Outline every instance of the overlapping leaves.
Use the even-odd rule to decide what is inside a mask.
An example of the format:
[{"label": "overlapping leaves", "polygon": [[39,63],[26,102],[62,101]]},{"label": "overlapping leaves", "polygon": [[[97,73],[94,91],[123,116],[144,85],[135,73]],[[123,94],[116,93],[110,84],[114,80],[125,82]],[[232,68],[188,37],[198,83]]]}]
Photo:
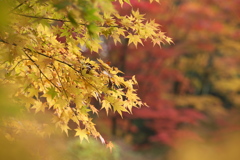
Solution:
[{"label": "overlapping leaves", "polygon": [[[157,24],[153,21],[147,21],[142,14],[137,11],[132,11],[131,15],[120,16],[115,10],[110,0],[101,1],[75,0],[49,1],[39,0],[27,1],[10,1],[6,2],[8,19],[1,27],[0,35],[1,55],[1,75],[0,79],[1,85],[14,85],[14,92],[12,92],[11,97],[20,104],[25,105],[28,110],[34,109],[36,112],[48,110],[54,113],[53,122],[63,130],[67,134],[70,129],[69,122],[72,121],[77,124],[76,134],[81,140],[86,139],[90,135],[100,139],[104,143],[103,139],[96,129],[89,112],[98,113],[98,109],[92,105],[92,99],[96,99],[101,105],[101,109],[105,109],[107,113],[110,111],[118,112],[122,117],[122,112],[127,112],[131,113],[132,107],[141,107],[143,104],[137,95],[133,86],[137,84],[135,77],[127,80],[119,76],[120,71],[117,68],[111,67],[100,59],[96,61],[91,60],[83,56],[82,52],[87,49],[94,52],[98,52],[102,49],[101,42],[101,36],[112,37],[115,43],[121,42],[121,38],[129,38],[129,43],[133,43],[136,46],[144,40],[149,39],[155,44],[160,45],[165,42],[171,43],[171,39],[165,36]],[[121,3],[126,2],[130,5],[130,1],[118,1]],[[62,37],[64,40],[57,39]]]}]

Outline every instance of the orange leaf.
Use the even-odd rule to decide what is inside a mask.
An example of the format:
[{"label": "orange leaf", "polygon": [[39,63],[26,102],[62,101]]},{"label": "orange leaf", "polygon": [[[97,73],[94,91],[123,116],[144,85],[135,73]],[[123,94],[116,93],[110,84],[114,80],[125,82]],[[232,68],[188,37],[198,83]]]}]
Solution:
[{"label": "orange leaf", "polygon": [[110,142],[112,141],[108,142],[106,146],[108,147],[106,148],[109,148],[112,153],[112,148],[114,148],[114,146],[112,142]]}]

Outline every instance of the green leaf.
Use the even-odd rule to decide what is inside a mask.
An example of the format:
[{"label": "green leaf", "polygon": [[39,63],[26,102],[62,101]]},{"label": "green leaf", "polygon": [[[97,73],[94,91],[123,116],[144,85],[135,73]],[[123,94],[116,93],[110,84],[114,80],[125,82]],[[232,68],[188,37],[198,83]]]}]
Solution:
[{"label": "green leaf", "polygon": [[66,8],[67,6],[71,4],[69,1],[64,1],[60,2],[54,5],[54,7],[58,9],[59,10]]},{"label": "green leaf", "polygon": [[77,27],[75,26],[78,26],[78,24],[72,14],[72,13],[69,12],[67,15],[68,18],[73,25],[73,26]]},{"label": "green leaf", "polygon": [[49,88],[47,88],[47,94],[51,96],[52,100],[55,96],[59,95],[58,94],[55,89],[56,88],[52,86]]}]

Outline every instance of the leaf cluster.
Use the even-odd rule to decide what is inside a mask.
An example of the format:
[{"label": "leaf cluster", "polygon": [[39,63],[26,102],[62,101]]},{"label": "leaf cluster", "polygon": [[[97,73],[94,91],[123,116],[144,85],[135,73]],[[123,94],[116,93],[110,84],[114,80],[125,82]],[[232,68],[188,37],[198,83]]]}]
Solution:
[{"label": "leaf cluster", "polygon": [[[83,56],[84,48],[97,53],[102,49],[101,43],[101,36],[112,37],[115,43],[121,42],[120,37],[129,38],[129,44],[132,43],[136,46],[144,40],[149,39],[155,44],[161,45],[166,42],[170,43],[171,39],[165,36],[158,26],[153,20],[147,21],[139,11],[132,11],[132,15],[126,15],[122,16],[116,12],[110,0],[97,0],[93,1],[87,0],[53,0],[49,1],[41,0],[12,1],[1,1],[1,8],[4,13],[4,18],[0,20],[0,43],[1,49],[0,58],[0,81],[1,85],[12,86],[12,92],[8,95],[18,103],[25,106],[29,110],[34,110],[37,112],[49,110],[53,112],[53,122],[67,134],[70,129],[69,122],[72,121],[77,125],[76,132],[76,136],[80,137],[80,140],[87,139],[89,135],[99,139],[105,144],[105,141],[96,129],[89,112],[97,114],[99,110],[92,103],[92,99],[97,100],[101,106],[107,113],[110,111],[117,112],[122,116],[123,112],[131,113],[132,107],[140,107],[144,104],[137,95],[134,86],[137,82],[134,76],[130,79],[125,79],[118,74],[122,72],[115,67],[111,67],[100,59],[96,61],[91,60]],[[66,39],[63,41],[58,40],[58,36]],[[130,4],[130,1],[118,1],[122,4],[125,2]]]}]

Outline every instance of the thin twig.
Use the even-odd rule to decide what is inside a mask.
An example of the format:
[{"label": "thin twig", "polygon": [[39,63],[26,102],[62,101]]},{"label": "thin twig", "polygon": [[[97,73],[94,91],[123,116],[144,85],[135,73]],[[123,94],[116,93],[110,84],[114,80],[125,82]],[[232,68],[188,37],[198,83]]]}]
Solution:
[{"label": "thin twig", "polygon": [[37,67],[39,71],[51,84],[61,92],[62,92],[60,88],[49,79],[43,72],[40,68],[38,64],[36,64],[36,62],[29,56],[31,55],[29,55],[25,52],[24,51],[25,55],[29,58],[29,60],[33,62],[36,67]]},{"label": "thin twig", "polygon": [[[24,50],[25,55],[28,57],[31,62],[33,62],[33,63],[38,69],[40,73],[40,78],[42,82],[43,87],[44,86],[43,81],[41,75],[42,75],[56,88],[61,92],[62,92],[62,90],[47,77],[40,68],[38,64],[36,64],[36,63],[31,57],[31,56],[26,53],[26,51],[30,51],[31,52],[32,50],[28,48],[23,48]],[[85,77],[83,77],[82,72],[76,69],[70,64],[60,60],[54,58],[50,56],[44,54],[37,51],[32,51],[34,52],[45,57],[52,59],[70,67],[72,69],[78,73],[80,73],[82,76],[83,80],[92,86],[99,92],[98,89],[86,80],[85,81]],[[70,105],[70,103],[68,97],[68,96],[65,90],[62,82],[61,81],[60,76],[57,71],[54,65],[52,65],[56,72],[60,82],[63,88],[63,91],[65,93],[68,103],[68,105]],[[76,109],[69,106],[73,113],[76,118],[79,122],[78,126],[79,125],[80,127],[80,123],[81,121],[78,116],[79,115]],[[1,39],[0,38],[0,42],[6,43],[7,44],[11,44],[7,42]],[[11,45],[17,46],[17,44],[13,44]]]},{"label": "thin twig", "polygon": [[28,59],[22,59],[8,72],[12,72],[21,62],[25,60],[30,60]]},{"label": "thin twig", "polygon": [[12,44],[11,44],[1,39],[0,38],[0,42],[4,42],[3,43],[12,45],[16,46],[18,45],[14,43]]},{"label": "thin twig", "polygon": [[[64,64],[68,66],[76,72],[80,74],[81,74],[82,77],[81,77],[83,80],[94,88],[95,88],[98,93],[100,93],[100,91],[94,86],[89,82],[86,80],[81,71],[76,69],[77,68],[72,67],[74,66],[70,64],[65,62],[65,61],[60,60],[44,54],[40,52],[36,51],[33,51],[34,52],[45,57],[52,59],[60,63]],[[29,48],[23,48],[29,51],[31,51]]]},{"label": "thin twig", "polygon": [[24,1],[14,8],[10,11],[8,12],[11,13],[18,8],[28,1],[29,0],[26,0]]},{"label": "thin twig", "polygon": [[[27,51],[34,52],[45,57],[52,59],[58,62],[66,65],[72,69],[76,72],[80,74],[81,74],[82,77],[81,77],[83,80],[94,88],[95,88],[98,93],[100,93],[100,92],[96,87],[86,80],[81,71],[76,69],[77,68],[72,67],[74,66],[66,62],[55,58],[51,56],[49,56],[37,51],[32,51],[31,49],[24,47],[23,49]],[[7,44],[11,44],[7,42],[1,39],[0,38],[0,42],[6,43]],[[39,70],[40,70],[39,66],[34,62],[36,61],[33,61],[37,66]],[[12,45],[17,46],[16,44],[12,44]],[[54,86],[56,86],[55,83]],[[26,54],[25,51],[24,53]]]},{"label": "thin twig", "polygon": [[[20,16],[31,18],[39,19],[43,19],[55,21],[67,22],[71,22],[71,21],[60,19],[51,18],[45,17],[39,17],[35,16],[27,15],[16,13],[14,13]],[[78,24],[82,25],[86,25],[88,24],[80,23]]]},{"label": "thin twig", "polygon": [[56,67],[52,64],[53,67],[56,72],[56,73],[61,84],[63,89],[64,94],[66,95],[67,101],[69,106],[68,106],[72,111],[73,112],[75,117],[76,117],[79,122],[81,121],[78,116],[78,114],[76,110],[77,109],[75,109],[70,106],[70,102],[66,91],[61,80],[60,76],[57,71]]},{"label": "thin twig", "polygon": [[46,88],[43,81],[42,76],[42,74],[40,74],[40,79],[42,83],[43,88],[46,89]]},{"label": "thin twig", "polygon": [[54,70],[55,70],[58,77],[60,83],[63,89],[64,94],[65,94],[68,101],[69,101],[69,99],[66,91],[61,80],[61,79],[60,75],[59,75],[57,70],[55,66],[54,65],[53,63],[52,65]]},{"label": "thin twig", "polygon": [[[27,15],[16,13],[14,13],[20,16],[28,17],[28,18],[43,19],[55,21],[64,22],[70,22],[72,21],[66,20],[53,18],[43,17],[39,17],[35,16]],[[105,28],[115,27],[119,28],[121,26],[109,26],[105,25],[103,26],[96,26],[99,27],[107,27]],[[85,26],[88,26],[90,24],[82,23],[77,23],[77,24]]]}]

